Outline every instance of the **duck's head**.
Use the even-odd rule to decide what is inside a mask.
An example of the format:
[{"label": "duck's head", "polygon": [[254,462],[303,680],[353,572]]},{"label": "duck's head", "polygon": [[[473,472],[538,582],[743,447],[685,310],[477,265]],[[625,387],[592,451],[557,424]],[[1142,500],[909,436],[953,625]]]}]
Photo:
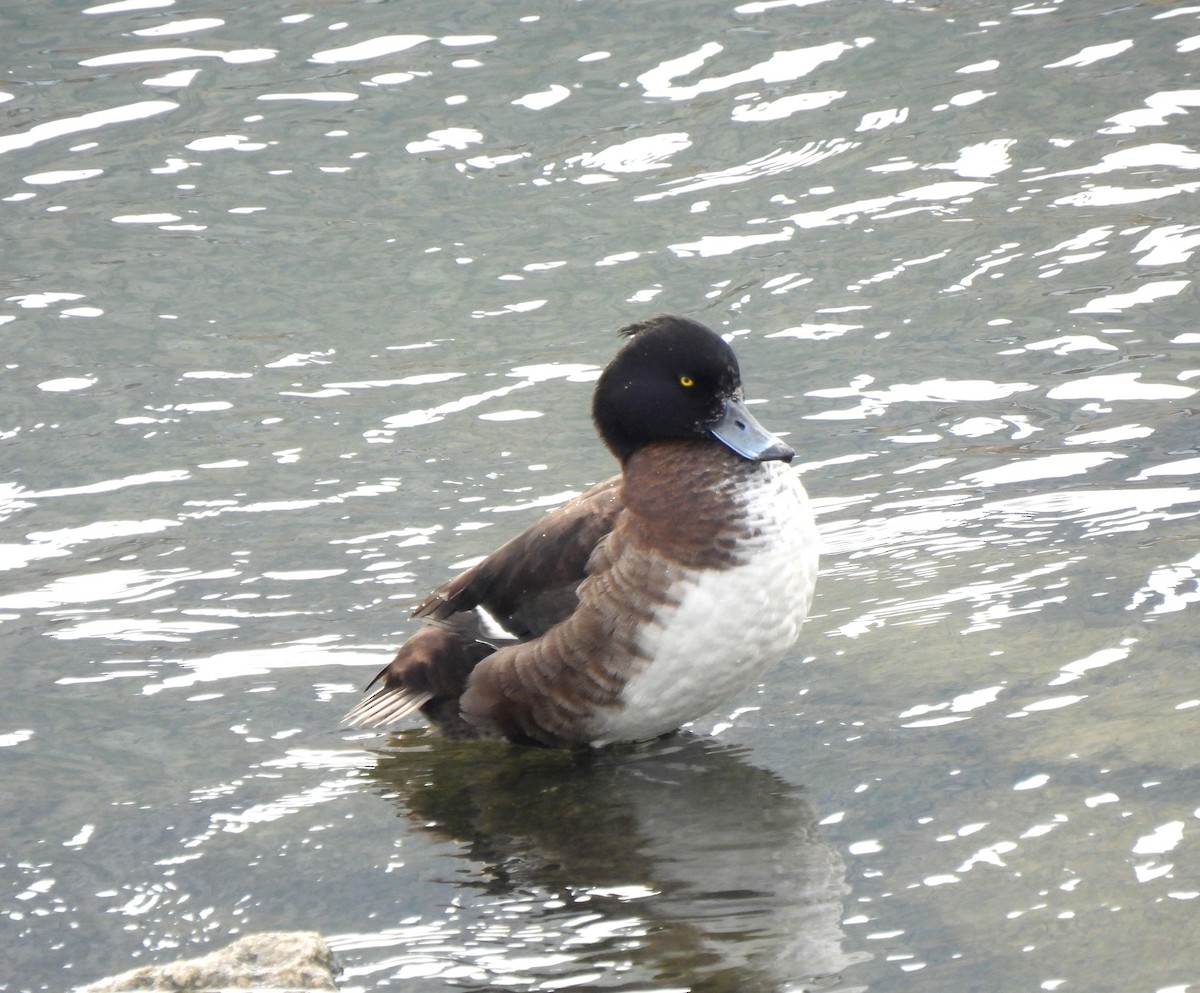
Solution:
[{"label": "duck's head", "polygon": [[629,339],[599,377],[593,400],[593,418],[600,436],[622,463],[639,448],[655,441],[714,439],[748,461],[792,460],[794,451],[758,423],[744,404],[738,362],[730,346],[715,332],[695,321],[669,314],[628,326],[620,332]]}]

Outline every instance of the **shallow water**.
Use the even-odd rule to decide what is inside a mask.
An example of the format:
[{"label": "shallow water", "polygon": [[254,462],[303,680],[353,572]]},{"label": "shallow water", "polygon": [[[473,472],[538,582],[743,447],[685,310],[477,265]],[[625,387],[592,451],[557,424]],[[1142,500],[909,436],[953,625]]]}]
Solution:
[{"label": "shallow water", "polygon": [[[4,220],[0,710],[0,990],[60,990],[137,964],[199,953],[254,929],[311,928],[328,935],[346,965],[344,988],[714,990],[1196,989],[1200,577],[1200,330],[1195,326],[1200,6],[1177,3],[806,2],[209,4],[146,0],[79,6],[25,0],[0,11],[0,215]],[[733,337],[760,420],[796,445],[825,539],[823,575],[801,649],[758,689],[674,739],[589,757],[345,731],[337,721],[407,631],[411,601],[553,505],[613,471],[586,418],[590,387],[622,324],[663,311],[687,312]]]}]

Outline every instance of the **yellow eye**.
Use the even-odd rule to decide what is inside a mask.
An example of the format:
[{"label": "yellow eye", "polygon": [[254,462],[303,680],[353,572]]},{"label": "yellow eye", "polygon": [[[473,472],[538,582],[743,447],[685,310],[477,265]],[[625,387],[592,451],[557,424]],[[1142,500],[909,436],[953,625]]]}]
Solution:
[{"label": "yellow eye", "polygon": [[685,374],[679,377],[679,381],[680,385],[686,388],[689,388],[695,385],[694,380]]}]

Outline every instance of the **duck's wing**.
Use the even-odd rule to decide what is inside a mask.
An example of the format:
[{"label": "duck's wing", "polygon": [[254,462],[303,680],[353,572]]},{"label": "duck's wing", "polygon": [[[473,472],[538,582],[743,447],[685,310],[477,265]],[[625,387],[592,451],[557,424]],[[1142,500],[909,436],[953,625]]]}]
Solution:
[{"label": "duck's wing", "polygon": [[593,487],[555,509],[473,567],[437,588],[414,611],[415,617],[431,621],[446,621],[464,612],[481,608],[518,641],[538,637],[570,615],[578,604],[577,588],[587,573],[588,560],[601,540],[609,533],[622,506],[620,475]]},{"label": "duck's wing", "polygon": [[478,612],[484,610],[516,640],[537,637],[567,617],[578,607],[577,588],[587,573],[588,559],[610,530],[621,508],[620,476],[590,488],[548,514],[480,562],[436,589],[415,608],[412,615],[426,624],[402,645],[396,656],[365,688],[382,684],[342,719],[353,727],[382,727],[394,724],[419,709],[446,734],[474,736],[479,732],[460,718],[458,702],[474,667],[504,642],[483,633]]},{"label": "duck's wing", "polygon": [[638,631],[653,620],[657,609],[668,603],[673,561],[639,540],[630,514],[622,514],[611,532],[599,544],[588,565],[587,576],[578,589],[577,604],[568,617],[540,637],[500,647],[478,663],[459,702],[459,720],[482,737],[502,737],[512,741],[557,746],[586,745],[592,740],[591,725],[594,712],[616,705],[631,671],[646,662]]}]

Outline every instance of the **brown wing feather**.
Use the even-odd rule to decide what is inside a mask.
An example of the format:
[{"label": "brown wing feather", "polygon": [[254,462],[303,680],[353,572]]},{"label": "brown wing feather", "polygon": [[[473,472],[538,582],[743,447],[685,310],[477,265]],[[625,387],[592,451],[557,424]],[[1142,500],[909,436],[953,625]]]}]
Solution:
[{"label": "brown wing feather", "polygon": [[587,573],[588,560],[600,540],[610,531],[621,508],[621,477],[615,477],[595,486],[552,511],[521,534],[512,539],[475,566],[434,590],[414,611],[415,618],[443,621],[456,613],[482,607],[519,639],[536,638],[568,616],[578,603],[576,589]]},{"label": "brown wing feather", "polygon": [[348,713],[344,720],[353,726],[380,727],[394,724],[418,709],[446,734],[475,736],[480,732],[462,720],[458,702],[476,665],[495,650],[495,642],[482,639],[474,609],[481,606],[518,638],[536,638],[571,614],[578,604],[577,588],[587,573],[589,557],[612,528],[621,507],[619,476],[595,486],[545,515],[542,519],[471,568],[434,590],[412,613],[426,624],[404,643],[393,660],[367,685],[383,684]]},{"label": "brown wing feather", "polygon": [[477,665],[460,703],[463,718],[483,735],[551,745],[580,745],[589,742],[588,717],[598,709],[616,704],[632,669],[645,661],[636,632],[664,601],[671,580],[672,562],[633,538],[630,518],[625,514],[598,548],[590,563],[588,576],[578,588],[578,604],[569,617],[536,640],[504,647]]}]

